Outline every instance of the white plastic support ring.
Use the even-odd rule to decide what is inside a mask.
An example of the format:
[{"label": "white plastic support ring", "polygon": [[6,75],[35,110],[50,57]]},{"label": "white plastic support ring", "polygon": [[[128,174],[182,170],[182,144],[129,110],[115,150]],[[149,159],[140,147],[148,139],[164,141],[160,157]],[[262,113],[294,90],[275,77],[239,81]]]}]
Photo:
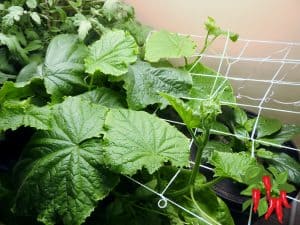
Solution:
[{"label": "white plastic support ring", "polygon": [[166,208],[168,203],[166,199],[162,197],[158,202],[158,207],[162,209]]}]

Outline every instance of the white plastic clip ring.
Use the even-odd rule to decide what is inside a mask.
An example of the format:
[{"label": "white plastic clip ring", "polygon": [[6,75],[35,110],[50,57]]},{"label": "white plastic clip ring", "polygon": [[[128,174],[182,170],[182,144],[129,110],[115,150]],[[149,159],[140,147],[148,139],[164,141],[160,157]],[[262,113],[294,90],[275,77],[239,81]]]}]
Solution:
[{"label": "white plastic clip ring", "polygon": [[167,207],[168,202],[167,201],[166,199],[162,197],[158,202],[158,207],[162,209]]}]

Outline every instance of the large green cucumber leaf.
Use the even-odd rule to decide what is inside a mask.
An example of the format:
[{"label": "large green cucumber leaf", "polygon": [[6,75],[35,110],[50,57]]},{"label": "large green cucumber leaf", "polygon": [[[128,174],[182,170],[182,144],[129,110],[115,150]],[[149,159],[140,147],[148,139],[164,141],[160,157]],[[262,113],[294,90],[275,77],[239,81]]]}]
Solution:
[{"label": "large green cucumber leaf", "polygon": [[129,19],[129,20],[125,22],[123,21],[118,21],[114,26],[119,29],[126,30],[134,37],[136,41],[139,46],[143,46],[145,43],[150,31],[151,31],[151,28],[145,25],[144,25],[133,19]]},{"label": "large green cucumber leaf", "polygon": [[165,31],[161,31],[153,32],[150,36],[146,41],[145,50],[145,60],[152,62],[158,62],[162,58],[174,58],[187,57],[191,56],[195,53],[197,45],[189,36],[178,35],[178,34]]},{"label": "large green cucumber leaf", "polygon": [[16,198],[15,207],[15,211],[20,214],[38,215],[38,220],[48,225],[52,225],[61,222],[66,225],[78,225],[83,223],[97,205],[97,202],[107,196],[110,191],[118,182],[118,177],[102,167],[103,157],[99,136],[103,130],[104,118],[108,110],[105,107],[88,102],[78,98],[69,98],[64,102],[54,107],[53,112],[52,129],[49,131],[40,131],[33,137],[21,159],[16,169],[19,182]]},{"label": "large green cucumber leaf", "polygon": [[21,98],[23,99],[27,97],[29,97],[33,95],[33,91],[29,84],[31,83],[28,83],[22,82],[22,84],[18,83],[15,83],[11,81],[5,81],[0,90],[0,104],[3,104],[5,101],[10,100],[20,100]]},{"label": "large green cucumber leaf", "polygon": [[116,172],[128,175],[132,175],[143,168],[146,168],[151,174],[161,167],[166,162],[170,162],[175,166],[186,166],[189,162],[189,140],[174,127],[162,120],[145,112],[128,110],[126,109],[111,109],[107,115],[105,122],[105,126],[106,130],[104,138],[108,141],[104,148],[106,153],[106,161],[111,167]]},{"label": "large green cucumber leaf", "polygon": [[128,65],[136,61],[138,52],[138,47],[133,37],[128,33],[121,30],[116,30],[114,31],[110,31],[104,34],[101,39],[92,44],[89,48],[89,53],[85,61],[86,73],[93,74],[98,71],[103,73],[112,75],[117,76],[124,74],[128,71]]},{"label": "large green cucumber leaf", "polygon": [[51,125],[50,124],[51,115],[51,111],[48,106],[40,107],[32,105],[27,99],[23,101],[7,101],[1,105],[0,109],[0,131],[4,131],[10,129],[15,130],[21,126],[27,126],[39,129],[45,130],[50,129]]},{"label": "large green cucumber leaf", "polygon": [[218,141],[212,140],[210,140],[206,145],[203,151],[202,158],[202,162],[208,162],[208,161],[211,157],[214,151],[225,152],[232,152],[232,150],[231,146],[227,143],[223,143]]},{"label": "large green cucumber leaf", "polygon": [[96,104],[98,104],[111,108],[124,108],[124,105],[122,100],[120,94],[119,94],[111,89],[103,87],[90,91],[89,91],[77,96],[78,97]]},{"label": "large green cucumber leaf", "polygon": [[43,74],[45,86],[48,93],[56,97],[60,97],[73,94],[78,93],[86,89],[87,86],[84,80],[85,77],[84,72],[84,61],[83,61],[87,54],[87,48],[79,39],[76,35],[71,35],[63,34],[55,37],[50,43],[48,47],[42,71],[43,71]]},{"label": "large green cucumber leaf", "polygon": [[40,90],[39,88],[41,85],[41,80],[38,78],[28,82],[14,83],[10,81],[6,81],[3,85],[0,90],[0,131],[4,131],[8,129],[14,130],[21,126],[28,126],[33,127],[39,129],[49,129],[50,127],[51,112],[48,106],[40,107],[32,104],[32,98],[37,95]]},{"label": "large green cucumber leaf", "polygon": [[128,104],[131,109],[140,109],[144,108],[148,105],[159,103],[164,107],[167,105],[167,101],[161,96],[158,94],[161,92],[167,93],[177,97],[187,96],[192,84],[191,76],[187,72],[177,69],[173,68],[161,67],[157,68],[153,67],[148,63],[144,62],[138,62],[129,67],[129,72],[124,77],[125,84],[124,87],[127,91],[127,100]]},{"label": "large green cucumber leaf", "polygon": [[30,83],[33,79],[38,78],[43,79],[47,93],[51,95],[53,99],[60,99],[64,96],[73,95],[81,93],[87,89],[87,85],[85,81],[84,64],[84,59],[88,53],[87,48],[79,39],[76,35],[63,34],[57,36],[52,39],[48,47],[44,63],[39,65],[34,62],[29,64],[22,69],[17,79],[17,82],[25,82]]}]

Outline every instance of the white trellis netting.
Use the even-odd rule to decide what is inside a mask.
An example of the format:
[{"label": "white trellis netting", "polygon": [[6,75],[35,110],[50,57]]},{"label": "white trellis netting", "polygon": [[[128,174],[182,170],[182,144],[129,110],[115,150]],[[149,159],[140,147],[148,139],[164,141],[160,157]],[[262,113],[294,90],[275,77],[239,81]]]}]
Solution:
[{"label": "white trellis netting", "polygon": [[[261,115],[265,115],[277,118],[286,123],[300,124],[300,59],[296,59],[300,54],[300,43],[255,40],[239,39],[236,43],[232,43],[227,37],[218,39],[203,55],[195,55],[195,57],[200,56],[199,60],[205,64],[215,69],[218,75],[200,74],[191,74],[194,76],[210,76],[215,77],[215,81],[221,76],[225,77],[223,84],[228,80],[233,86],[235,94],[238,102],[234,103],[223,102],[226,104],[234,104],[257,114],[257,118],[255,122],[253,131],[250,137],[242,137],[251,141],[252,143],[252,157],[255,156],[254,146],[255,142],[267,144],[271,146],[298,152],[300,155],[300,149],[287,146],[270,143],[255,139],[255,132],[258,123],[258,119]],[[165,208],[169,202],[204,222],[210,224],[208,221],[185,208],[163,195],[176,178],[180,172],[180,168],[175,174],[163,191],[159,193],[136,180],[130,177],[127,178],[140,185],[149,191],[154,193],[160,197],[158,204],[158,208]],[[204,42],[204,36],[190,35],[194,40],[200,44]],[[213,97],[222,87],[222,85],[217,87],[215,82],[210,97]],[[235,134],[214,130],[213,131],[220,134],[241,137]],[[295,204],[300,204],[300,200],[292,197],[288,196]],[[250,209],[248,225],[251,225],[252,209]],[[185,125],[180,122],[176,121],[167,120],[169,123]],[[214,169],[201,165],[206,169],[211,170]],[[193,140],[191,140],[190,148],[192,146]],[[200,101],[205,99],[197,99]]]}]

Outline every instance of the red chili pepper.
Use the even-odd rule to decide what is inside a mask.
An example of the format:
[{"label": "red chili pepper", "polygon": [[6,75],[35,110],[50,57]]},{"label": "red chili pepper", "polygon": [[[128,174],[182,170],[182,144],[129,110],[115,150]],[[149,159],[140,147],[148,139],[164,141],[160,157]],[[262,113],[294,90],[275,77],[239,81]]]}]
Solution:
[{"label": "red chili pepper", "polygon": [[282,203],[284,207],[289,208],[291,208],[291,206],[288,202],[287,199],[287,195],[286,191],[282,190],[280,192],[280,198]]},{"label": "red chili pepper", "polygon": [[253,206],[253,210],[256,214],[258,208],[260,199],[260,193],[261,195],[260,190],[261,189],[253,188],[252,191],[252,196]]},{"label": "red chili pepper", "polygon": [[281,198],[277,198],[276,205],[276,213],[278,221],[282,224],[283,222],[283,214],[282,203]]},{"label": "red chili pepper", "polygon": [[267,212],[264,217],[267,221],[268,219],[271,215],[274,210],[275,210],[277,201],[277,198],[271,197],[269,201],[269,206]]},{"label": "red chili pepper", "polygon": [[262,180],[264,184],[266,191],[268,201],[269,199],[270,201],[271,193],[272,186],[271,184],[271,180],[270,176],[266,175],[262,177]]}]

